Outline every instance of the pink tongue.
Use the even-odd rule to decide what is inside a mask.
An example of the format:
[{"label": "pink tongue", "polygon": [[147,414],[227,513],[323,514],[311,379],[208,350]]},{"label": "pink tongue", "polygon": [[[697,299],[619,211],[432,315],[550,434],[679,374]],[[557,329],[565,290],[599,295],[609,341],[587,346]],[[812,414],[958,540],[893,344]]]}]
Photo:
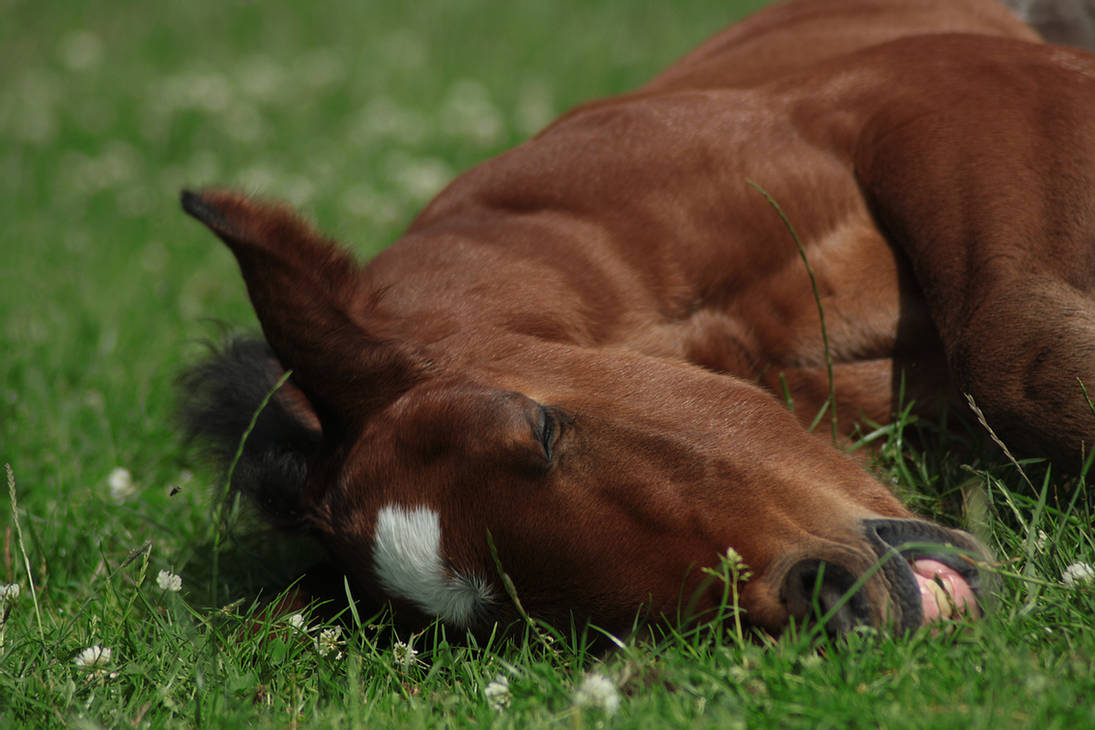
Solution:
[{"label": "pink tongue", "polygon": [[977,619],[981,614],[971,587],[956,571],[940,562],[928,559],[921,559],[913,562],[912,567],[920,590],[925,623],[953,618],[962,613]]}]

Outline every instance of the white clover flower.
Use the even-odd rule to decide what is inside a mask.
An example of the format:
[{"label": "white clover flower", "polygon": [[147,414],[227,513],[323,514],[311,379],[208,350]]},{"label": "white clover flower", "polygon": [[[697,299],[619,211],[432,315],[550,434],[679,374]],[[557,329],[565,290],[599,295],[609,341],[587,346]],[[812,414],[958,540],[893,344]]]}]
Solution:
[{"label": "white clover flower", "polygon": [[321,656],[326,656],[333,653],[336,660],[342,658],[343,654],[341,650],[342,642],[340,639],[341,633],[341,627],[336,626],[324,629],[316,640],[316,646],[318,651]]},{"label": "white clover flower", "polygon": [[493,710],[501,712],[509,706],[512,696],[509,684],[508,679],[505,675],[499,674],[484,688],[484,694],[488,704]]},{"label": "white clover flower", "polygon": [[170,571],[166,570],[160,570],[157,575],[156,581],[159,588],[164,591],[177,592],[181,590],[182,584],[181,576]]},{"label": "white clover flower", "polygon": [[134,493],[135,489],[131,474],[128,469],[121,467],[117,467],[108,476],[107,481],[112,499],[119,502],[123,501]]},{"label": "white clover flower", "polygon": [[585,676],[574,696],[574,703],[581,707],[591,707],[599,709],[610,715],[614,714],[617,710],[621,701],[618,689],[613,681],[599,673],[592,673]]},{"label": "white clover flower", "polygon": [[288,622],[290,626],[297,630],[306,632],[308,629],[305,618],[302,614],[296,613],[289,617]]},{"label": "white clover flower", "polygon": [[1066,567],[1062,573],[1062,580],[1066,586],[1073,587],[1078,587],[1088,585],[1095,583],[1095,569],[1091,564],[1083,562],[1075,562]]},{"label": "white clover flower", "polygon": [[182,585],[182,580],[180,576],[169,571],[165,570],[160,570],[157,576],[157,585],[162,590],[172,592],[180,592]]},{"label": "white clover flower", "polygon": [[18,598],[21,590],[19,584],[0,584],[0,650],[3,646],[3,636],[2,629]]},{"label": "white clover flower", "polygon": [[99,669],[109,664],[112,657],[112,650],[108,647],[103,647],[99,645],[93,645],[81,651],[74,659],[74,664],[79,667],[91,670],[94,669]]},{"label": "white clover flower", "polygon": [[393,659],[396,665],[405,669],[410,667],[418,661],[416,658],[418,653],[411,644],[399,641],[395,643],[392,648]]}]

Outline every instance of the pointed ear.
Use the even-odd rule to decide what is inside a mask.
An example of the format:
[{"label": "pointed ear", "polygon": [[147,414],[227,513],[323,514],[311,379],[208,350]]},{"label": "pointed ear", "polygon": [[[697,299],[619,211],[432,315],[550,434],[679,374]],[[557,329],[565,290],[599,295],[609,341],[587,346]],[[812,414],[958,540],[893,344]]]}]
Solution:
[{"label": "pointed ear", "polygon": [[348,253],[320,235],[286,207],[257,202],[239,194],[224,191],[182,192],[181,201],[184,211],[208,226],[235,255],[266,339],[284,366],[293,370],[293,379],[315,408],[326,435],[333,435],[364,419],[372,410],[407,389],[420,374],[419,359],[406,347],[378,332],[379,323],[370,319],[373,297],[367,289],[360,267]]}]

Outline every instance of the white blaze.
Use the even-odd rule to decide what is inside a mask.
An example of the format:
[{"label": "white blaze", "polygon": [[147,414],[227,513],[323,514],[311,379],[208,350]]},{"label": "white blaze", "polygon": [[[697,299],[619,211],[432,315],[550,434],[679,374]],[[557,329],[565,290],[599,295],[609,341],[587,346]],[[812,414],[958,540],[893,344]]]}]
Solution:
[{"label": "white blaze", "polygon": [[430,508],[389,505],[379,510],[374,533],[373,558],[374,568],[380,583],[390,593],[415,604],[427,614],[437,616],[454,625],[467,626],[494,601],[490,587],[483,579],[462,575],[445,567],[441,554],[441,532],[439,514]]}]

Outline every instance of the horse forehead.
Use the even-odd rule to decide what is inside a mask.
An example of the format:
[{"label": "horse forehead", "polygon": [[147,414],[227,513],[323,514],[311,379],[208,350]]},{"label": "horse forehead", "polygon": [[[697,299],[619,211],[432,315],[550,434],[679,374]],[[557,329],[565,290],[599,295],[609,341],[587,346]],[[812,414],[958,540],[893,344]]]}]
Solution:
[{"label": "horse forehead", "polygon": [[494,592],[484,576],[453,570],[442,553],[442,533],[439,513],[432,508],[421,506],[409,507],[390,503],[378,511],[373,537],[373,567],[379,583],[390,595],[411,602],[428,615],[439,617],[454,625],[468,626],[483,616],[494,602]]}]

